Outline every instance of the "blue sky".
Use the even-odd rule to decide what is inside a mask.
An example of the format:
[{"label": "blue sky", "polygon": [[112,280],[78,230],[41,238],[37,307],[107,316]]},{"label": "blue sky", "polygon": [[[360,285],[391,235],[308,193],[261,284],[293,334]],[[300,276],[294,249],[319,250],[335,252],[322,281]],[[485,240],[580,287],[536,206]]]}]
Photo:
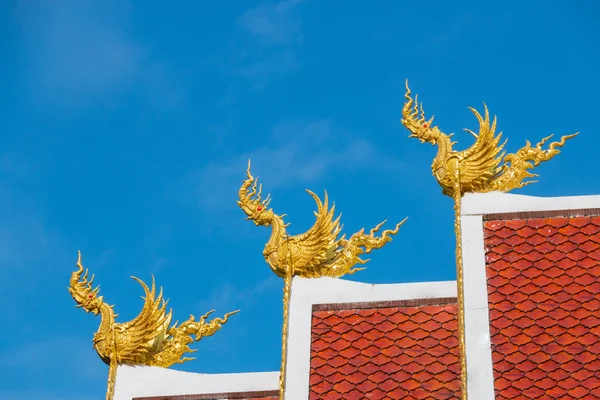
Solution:
[{"label": "blue sky", "polygon": [[598,5],[594,1],[464,2],[382,2],[291,0],[276,2],[180,2],[167,7],[159,1],[70,1],[4,2],[2,32],[0,151],[0,313],[5,339],[0,342],[0,399],[81,400],[102,398],[105,389],[106,367],[93,352],[91,339],[100,319],[76,309],[66,288],[80,248],[86,265],[95,273],[106,300],[115,305],[122,322],[134,317],[142,306],[140,286],[128,277],[133,274],[147,281],[153,272],[180,320],[216,308],[218,314],[241,309],[218,334],[199,343],[196,361],[180,366],[181,370],[212,373],[275,370],[279,369],[282,283],[267,267],[261,253],[270,231],[250,223],[235,202],[248,157],[272,197],[275,212],[288,213],[291,233],[301,233],[312,224],[314,204],[305,187],[320,193],[326,188],[342,214],[346,232],[410,217],[393,242],[373,254],[367,269],[351,278],[365,282],[386,283],[455,279],[451,199],[442,196],[429,168],[435,149],[410,138],[399,122],[406,77],[445,132],[455,132],[463,149],[473,141],[461,128],[478,128],[467,107],[488,104],[512,151],[552,133],[561,134],[581,131],[554,160],[538,168],[540,182],[519,192],[540,196],[600,194],[597,117],[600,105]]}]

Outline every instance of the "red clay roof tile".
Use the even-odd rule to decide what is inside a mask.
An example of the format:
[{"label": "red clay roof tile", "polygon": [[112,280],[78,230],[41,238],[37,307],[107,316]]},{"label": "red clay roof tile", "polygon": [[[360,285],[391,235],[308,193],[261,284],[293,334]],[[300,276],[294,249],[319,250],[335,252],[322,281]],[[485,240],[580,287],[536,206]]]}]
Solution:
[{"label": "red clay roof tile", "polygon": [[369,309],[318,311],[313,311],[311,357],[310,399],[445,399],[458,398],[460,392],[457,329],[457,304],[383,307]]},{"label": "red clay roof tile", "polygon": [[597,314],[600,306],[600,217],[567,217],[561,218],[542,218],[487,221],[484,226],[490,317],[490,326],[496,399],[531,399],[554,398],[568,399],[597,398],[600,388],[600,318]]}]

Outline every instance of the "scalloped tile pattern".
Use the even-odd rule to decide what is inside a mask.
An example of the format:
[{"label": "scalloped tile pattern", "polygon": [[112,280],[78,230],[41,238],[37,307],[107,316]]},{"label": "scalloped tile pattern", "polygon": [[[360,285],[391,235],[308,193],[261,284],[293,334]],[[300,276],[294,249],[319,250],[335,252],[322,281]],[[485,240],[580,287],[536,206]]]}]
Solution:
[{"label": "scalloped tile pattern", "polygon": [[356,400],[371,399],[459,399],[460,388],[457,325],[457,304],[408,307],[394,307],[348,310],[314,311],[312,321],[310,391],[310,400],[332,399]]},{"label": "scalloped tile pattern", "polygon": [[600,399],[600,217],[565,217],[486,221],[484,225],[492,349],[496,399]]}]

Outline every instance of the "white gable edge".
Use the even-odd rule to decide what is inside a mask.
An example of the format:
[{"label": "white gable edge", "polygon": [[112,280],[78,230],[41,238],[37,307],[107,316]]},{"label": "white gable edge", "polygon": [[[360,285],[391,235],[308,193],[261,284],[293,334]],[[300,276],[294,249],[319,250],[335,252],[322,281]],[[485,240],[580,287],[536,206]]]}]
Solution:
[{"label": "white gable edge", "polygon": [[410,283],[398,284],[370,284],[332,278],[311,279],[294,277],[292,285],[290,308],[290,317],[286,371],[286,385],[285,396],[286,400],[306,400],[309,396],[310,358],[312,315],[314,304],[334,304],[376,302],[440,298],[456,297],[456,281]]},{"label": "white gable edge", "polygon": [[483,217],[479,216],[462,216],[461,221],[463,269],[465,325],[465,338],[467,369],[467,389],[469,398],[481,400],[493,400],[495,397],[489,321],[489,309],[484,244]]},{"label": "white gable edge", "polygon": [[242,373],[222,374],[210,374],[192,373],[157,367],[122,365],[118,367],[114,400],[131,400],[136,397],[169,396],[220,393],[264,391],[278,390],[279,372]]},{"label": "white gable edge", "polygon": [[528,212],[551,211],[562,211],[584,209],[591,209],[600,208],[600,195],[578,196],[548,197],[538,197],[497,192],[489,193],[468,193],[463,196],[461,207],[462,216]]}]

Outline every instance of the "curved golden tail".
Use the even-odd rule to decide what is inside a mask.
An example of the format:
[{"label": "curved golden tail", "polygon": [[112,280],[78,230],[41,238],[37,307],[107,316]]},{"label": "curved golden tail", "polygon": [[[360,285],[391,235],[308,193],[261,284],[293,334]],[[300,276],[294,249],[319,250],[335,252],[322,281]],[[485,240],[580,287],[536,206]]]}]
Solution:
[{"label": "curved golden tail", "polygon": [[370,260],[361,258],[365,254],[369,254],[372,250],[381,248],[388,242],[392,240],[391,236],[397,234],[401,226],[405,223],[408,218],[406,218],[396,225],[394,229],[387,229],[383,231],[379,237],[375,236],[386,221],[380,223],[367,234],[364,233],[364,228],[352,235],[349,239],[341,238],[338,242],[339,248],[336,258],[331,262],[325,265],[319,276],[325,276],[340,277],[347,274],[352,274],[364,269],[355,267],[356,264],[364,265]]}]

